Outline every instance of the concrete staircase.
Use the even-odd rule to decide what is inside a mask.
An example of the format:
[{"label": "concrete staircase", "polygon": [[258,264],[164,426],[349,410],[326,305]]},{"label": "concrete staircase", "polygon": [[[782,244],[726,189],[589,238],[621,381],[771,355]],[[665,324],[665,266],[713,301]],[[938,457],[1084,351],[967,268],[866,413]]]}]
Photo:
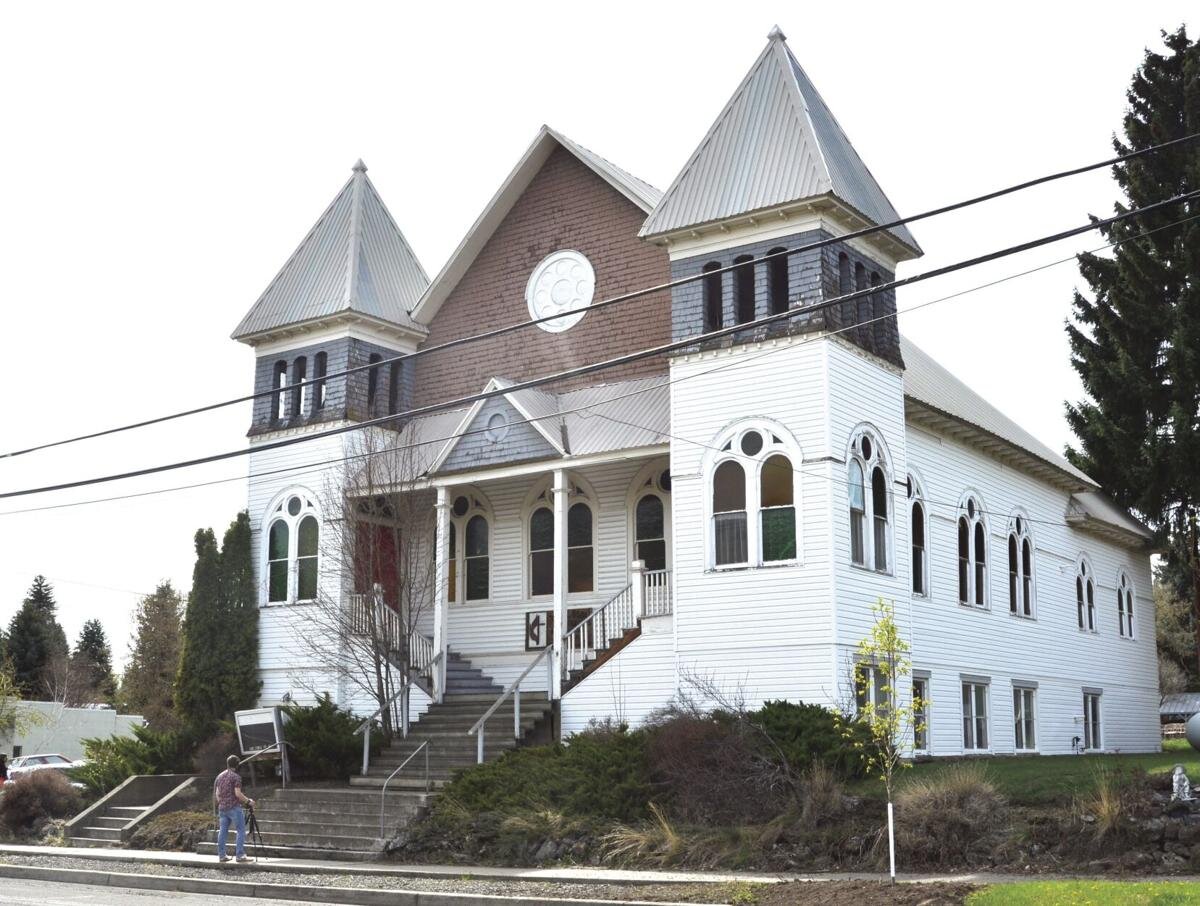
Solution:
[{"label": "concrete staircase", "polygon": [[[381,851],[380,810],[384,805],[384,837],[388,837],[427,810],[439,790],[459,770],[477,763],[477,739],[467,732],[496,701],[503,690],[468,661],[451,652],[447,662],[447,685],[443,703],[432,705],[411,727],[408,738],[395,738],[371,762],[367,775],[350,777],[347,787],[290,787],[256,799],[256,812],[264,846],[260,853],[264,857],[370,859]],[[513,702],[511,696],[486,723],[484,759],[490,760],[515,747]],[[551,714],[552,704],[544,693],[523,693],[521,700],[521,739],[527,738]],[[387,779],[424,742],[428,742],[428,783],[425,774],[425,752],[416,755],[401,772]],[[197,852],[213,854],[216,850],[214,830],[208,842],[198,845]]]},{"label": "concrete staircase", "polygon": [[67,842],[70,846],[88,848],[103,848],[120,847],[124,831],[137,819],[151,807],[153,802],[142,805],[107,806],[102,810],[89,816],[87,825],[76,827]]},{"label": "concrete staircase", "polygon": [[196,783],[197,779],[191,775],[136,775],[128,778],[120,785],[66,823],[63,831],[69,846],[85,848],[102,848],[119,847],[126,842],[136,829],[159,815],[185,807],[183,792]]}]

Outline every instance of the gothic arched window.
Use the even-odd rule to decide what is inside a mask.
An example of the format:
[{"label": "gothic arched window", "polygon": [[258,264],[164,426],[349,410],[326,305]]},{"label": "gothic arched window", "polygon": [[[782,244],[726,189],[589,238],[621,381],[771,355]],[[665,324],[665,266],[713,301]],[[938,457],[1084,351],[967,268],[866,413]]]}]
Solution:
[{"label": "gothic arched window", "polygon": [[1032,618],[1034,614],[1034,570],[1033,545],[1029,533],[1027,518],[1019,514],[1010,519],[1007,545],[1008,551],[1010,613],[1017,616]]},{"label": "gothic arched window", "polygon": [[734,270],[734,297],[735,319],[737,323],[747,323],[755,319],[755,277],[753,261],[753,257],[749,255],[742,255],[735,258],[733,262],[737,266]]},{"label": "gothic arched window", "polygon": [[771,249],[768,253],[768,291],[770,312],[775,315],[789,310],[789,281],[788,256],[785,249],[781,247]]},{"label": "gothic arched window", "polygon": [[1079,629],[1091,632],[1097,631],[1095,600],[1095,583],[1093,571],[1086,557],[1081,557],[1078,563],[1076,582],[1077,612],[1077,621]]},{"label": "gothic arched window", "polygon": [[718,262],[709,262],[702,267],[706,275],[703,280],[703,328],[706,332],[721,328],[723,324],[723,273],[719,272],[722,265]]},{"label": "gothic arched window", "polygon": [[319,590],[320,534],[319,513],[311,495],[301,489],[284,493],[269,514],[267,520],[265,561],[266,603],[281,603],[316,600]]},{"label": "gothic arched window", "polygon": [[911,589],[913,594],[928,597],[929,591],[927,536],[927,516],[922,488],[914,475],[909,475],[907,481],[907,495],[910,513],[910,536],[912,551],[911,563],[912,577]]},{"label": "gothic arched window", "polygon": [[848,454],[847,477],[850,514],[851,563],[883,573],[891,573],[891,509],[890,474],[882,446],[870,430],[862,428],[853,435]]},{"label": "gothic arched window", "polygon": [[960,506],[958,524],[959,594],[960,603],[981,608],[988,607],[987,558],[986,528],[981,507],[976,497],[968,495]]}]

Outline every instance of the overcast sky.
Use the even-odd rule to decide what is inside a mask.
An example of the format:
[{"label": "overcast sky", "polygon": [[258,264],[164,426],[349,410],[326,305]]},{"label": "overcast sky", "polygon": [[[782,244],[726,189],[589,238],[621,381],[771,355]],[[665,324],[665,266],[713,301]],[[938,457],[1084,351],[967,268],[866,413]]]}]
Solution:
[{"label": "overcast sky", "polygon": [[[1175,29],[1196,6],[1189,2],[968,5],[764,3],[423,4],[209,3],[9,3],[0,8],[0,302],[5,394],[2,451],[250,392],[253,355],[228,335],[341,186],[359,156],[428,272],[434,274],[544,122],[665,190],[756,57],[775,22],[901,215],[1109,155],[1131,73],[1162,28]],[[245,501],[244,459],[136,481],[0,502],[0,622],[6,627],[36,572],[55,582],[63,624],[73,642],[84,619],[99,616],[123,661],[136,599],[165,577],[187,591],[196,527],[224,528]],[[907,315],[901,329],[1007,413],[1057,450],[1069,441],[1062,401],[1079,396],[1063,330],[1078,272],[1068,264]],[[1081,223],[1111,210],[1116,188],[1103,171],[913,227],[926,258],[901,267],[902,276]],[[243,447],[250,412],[243,406],[111,439],[0,462],[0,489],[11,490]],[[901,309],[1100,244],[1094,235],[900,291]],[[30,513],[12,512],[217,479],[240,479],[199,489]]]}]

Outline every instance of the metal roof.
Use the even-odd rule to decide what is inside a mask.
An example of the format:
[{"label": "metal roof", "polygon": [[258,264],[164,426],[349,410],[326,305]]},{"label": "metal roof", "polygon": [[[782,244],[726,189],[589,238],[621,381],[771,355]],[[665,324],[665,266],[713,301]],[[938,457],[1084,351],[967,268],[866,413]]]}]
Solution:
[{"label": "metal roof", "polygon": [[1096,482],[1022,428],[976,393],[906,337],[901,336],[901,352],[905,367],[903,380],[906,397],[937,410],[957,420],[977,428],[1051,466],[1074,479],[1087,489],[1099,488]]},{"label": "metal roof", "polygon": [[1160,715],[1189,715],[1200,713],[1200,693],[1193,692],[1167,694],[1162,697],[1160,708]]},{"label": "metal roof", "polygon": [[363,314],[418,333],[425,332],[409,314],[429,284],[428,277],[368,177],[362,160],[355,164],[352,175],[233,333],[233,339],[242,339],[348,311]]},{"label": "metal roof", "polygon": [[1073,493],[1067,512],[1067,521],[1082,528],[1098,528],[1093,523],[1099,523],[1126,535],[1135,537],[1143,541],[1151,541],[1154,535],[1148,528],[1105,495],[1098,491]]},{"label": "metal roof", "polygon": [[[659,235],[830,194],[876,224],[899,219],[895,210],[788,47],[778,28],[772,30],[766,47],[664,196],[642,226],[641,237]],[[921,251],[910,231],[903,225],[888,231],[918,256]]]},{"label": "metal roof", "polygon": [[651,212],[661,195],[660,191],[544,124],[535,138],[471,227],[417,304],[412,316],[421,324],[429,324],[443,303],[464,275],[488,241],[556,148],[564,148],[616,190],[646,213]]}]

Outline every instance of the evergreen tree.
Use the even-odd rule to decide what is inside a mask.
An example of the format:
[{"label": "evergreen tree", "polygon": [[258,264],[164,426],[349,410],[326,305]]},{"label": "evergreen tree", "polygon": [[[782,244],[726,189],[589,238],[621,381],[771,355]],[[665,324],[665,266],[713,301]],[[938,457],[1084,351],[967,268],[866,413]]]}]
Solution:
[{"label": "evergreen tree", "polygon": [[52,588],[44,576],[37,575],[21,607],[13,617],[9,627],[7,645],[14,683],[23,697],[36,700],[47,695],[53,681],[52,672],[56,664],[68,656],[69,651],[65,633],[57,619],[56,604]]},{"label": "evergreen tree", "polygon": [[144,716],[152,730],[174,729],[178,722],[174,711],[173,688],[180,659],[182,604],[180,596],[169,581],[162,581],[154,593],[141,599],[135,610],[135,631],[131,641],[129,663],[122,678],[119,700],[123,710]]},{"label": "evergreen tree", "polygon": [[239,513],[224,534],[220,557],[220,592],[223,612],[228,615],[225,625],[227,636],[227,655],[222,676],[225,699],[229,711],[254,707],[257,703],[260,689],[258,639],[258,610],[255,580],[251,554],[251,526],[248,514],[244,511]]},{"label": "evergreen tree", "polygon": [[228,716],[225,706],[223,676],[229,651],[228,627],[224,617],[220,591],[220,555],[212,529],[197,530],[194,540],[196,555],[191,588],[184,615],[180,659],[175,684],[175,702],[178,715],[187,726],[198,730],[211,726],[213,722]]},{"label": "evergreen tree", "polygon": [[71,658],[71,674],[78,690],[79,701],[113,703],[116,691],[116,682],[113,674],[111,650],[103,627],[98,619],[91,619],[84,623]]},{"label": "evergreen tree", "polygon": [[[1109,258],[1084,253],[1077,260],[1091,295],[1074,294],[1074,322],[1067,326],[1074,364],[1089,398],[1067,407],[1067,418],[1081,445],[1066,452],[1073,463],[1098,479],[1117,501],[1138,513],[1157,531],[1184,574],[1192,609],[1200,616],[1200,540],[1197,523],[1200,506],[1200,358],[1200,221],[1176,223],[1200,209],[1194,200],[1112,224],[1103,230],[1107,240],[1120,243]],[[1181,29],[1163,35],[1167,53],[1147,52],[1127,94],[1129,105],[1123,124],[1124,139],[1113,139],[1118,154],[1134,151],[1200,131],[1200,49]],[[1200,142],[1192,141],[1115,166],[1114,175],[1125,199],[1116,205],[1118,213],[1200,188]],[[1193,659],[1200,663],[1200,620],[1194,619]]]}]

